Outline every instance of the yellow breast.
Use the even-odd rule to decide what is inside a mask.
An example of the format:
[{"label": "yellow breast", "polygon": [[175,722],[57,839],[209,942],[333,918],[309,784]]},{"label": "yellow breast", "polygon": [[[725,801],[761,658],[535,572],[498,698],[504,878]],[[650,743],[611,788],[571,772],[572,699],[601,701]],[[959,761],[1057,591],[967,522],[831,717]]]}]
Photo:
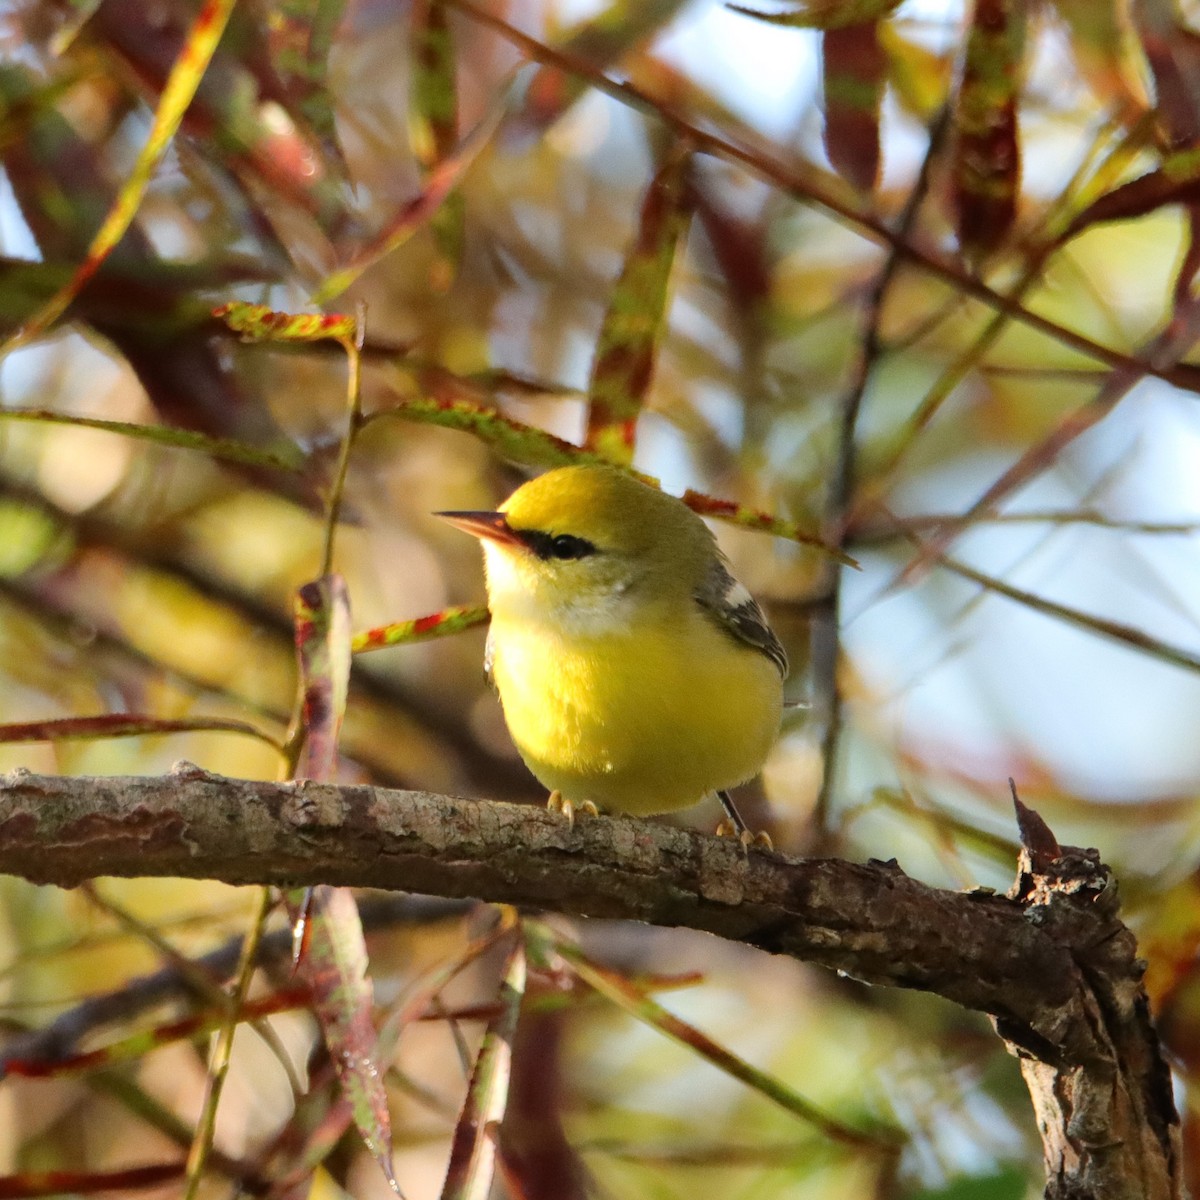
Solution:
[{"label": "yellow breast", "polygon": [[511,735],[529,768],[545,786],[577,804],[589,799],[600,808],[642,815],[690,806],[712,791],[742,783],[757,773],[777,734],[782,702],[782,683],[775,665],[762,653],[737,641],[697,608],[678,619],[659,621],[599,636],[563,638],[545,626],[498,620],[493,627],[493,673]]}]

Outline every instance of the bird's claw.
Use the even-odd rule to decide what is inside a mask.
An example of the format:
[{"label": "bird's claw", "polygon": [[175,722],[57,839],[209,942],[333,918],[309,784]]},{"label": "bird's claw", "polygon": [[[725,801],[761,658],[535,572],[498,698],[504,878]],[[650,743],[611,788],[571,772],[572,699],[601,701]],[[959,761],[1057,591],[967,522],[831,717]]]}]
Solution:
[{"label": "bird's claw", "polygon": [[559,790],[555,789],[549,795],[546,806],[549,811],[558,813],[565,817],[569,827],[573,829],[576,813],[585,814],[589,816],[599,816],[599,811],[594,802],[587,800],[582,801],[577,804],[566,798]]},{"label": "bird's claw", "polygon": [[766,831],[753,832],[747,828],[740,828],[730,819],[724,819],[717,826],[715,832],[717,837],[733,837],[739,841],[744,850],[755,849],[774,850],[773,842],[769,835]]}]

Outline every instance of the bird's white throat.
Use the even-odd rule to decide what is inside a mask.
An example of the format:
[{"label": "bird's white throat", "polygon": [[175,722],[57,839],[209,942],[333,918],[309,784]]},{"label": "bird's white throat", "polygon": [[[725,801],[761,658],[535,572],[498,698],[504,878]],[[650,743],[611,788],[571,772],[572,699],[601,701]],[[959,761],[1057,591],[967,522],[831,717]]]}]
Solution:
[{"label": "bird's white throat", "polygon": [[558,583],[550,568],[541,574],[516,561],[509,548],[484,543],[489,606],[495,619],[519,621],[567,638],[591,638],[628,632],[642,607],[633,594],[633,578],[607,572],[603,579],[593,576],[591,562],[563,563],[557,570],[572,572],[572,586]]}]

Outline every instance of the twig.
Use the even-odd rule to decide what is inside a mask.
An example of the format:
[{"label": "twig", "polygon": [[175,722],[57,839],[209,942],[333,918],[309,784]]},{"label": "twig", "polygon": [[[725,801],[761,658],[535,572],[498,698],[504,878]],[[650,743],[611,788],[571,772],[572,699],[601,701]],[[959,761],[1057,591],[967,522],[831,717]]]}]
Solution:
[{"label": "twig", "polygon": [[[897,238],[869,294],[863,317],[862,348],[851,384],[841,406],[842,414],[835,462],[826,503],[822,535],[840,548],[846,545],[849,519],[856,495],[858,418],[871,374],[883,349],[879,326],[888,292],[902,261],[898,246],[907,239],[929,187],[933,166],[949,128],[949,110],[943,109],[932,123],[925,157],[900,219]],[[838,562],[825,563],[826,578],[821,603],[813,622],[813,692],[823,703],[822,758],[824,769],[814,815],[818,828],[826,833],[842,723],[842,701],[837,679],[837,662],[840,645],[838,630],[842,571]]]}]

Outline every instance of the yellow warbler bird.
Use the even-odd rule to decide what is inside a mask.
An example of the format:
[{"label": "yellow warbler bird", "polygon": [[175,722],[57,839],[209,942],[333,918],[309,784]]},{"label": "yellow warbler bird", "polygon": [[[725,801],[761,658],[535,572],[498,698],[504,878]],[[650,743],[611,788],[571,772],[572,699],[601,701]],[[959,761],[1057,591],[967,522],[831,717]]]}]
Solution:
[{"label": "yellow warbler bird", "polygon": [[757,774],[779,730],[787,655],[749,592],[733,578],[708,526],[682,502],[612,467],[587,465],[555,469],[517,488],[497,512],[445,512],[438,515],[482,540],[491,620],[485,667],[500,697],[508,729],[528,768],[551,792],[551,805],[571,816],[576,807],[644,815],[687,807],[717,791],[737,831],[746,829],[724,790]]}]

